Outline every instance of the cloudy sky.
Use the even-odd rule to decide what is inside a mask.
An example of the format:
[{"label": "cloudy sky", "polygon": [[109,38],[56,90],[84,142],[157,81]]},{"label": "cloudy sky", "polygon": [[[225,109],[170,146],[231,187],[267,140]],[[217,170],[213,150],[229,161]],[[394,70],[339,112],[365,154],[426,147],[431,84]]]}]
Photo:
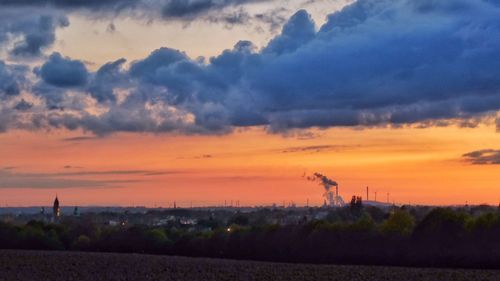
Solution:
[{"label": "cloudy sky", "polygon": [[340,182],[342,196],[363,195],[367,185],[380,194],[390,193],[391,201],[436,204],[486,203],[497,204],[500,198],[500,19],[500,0],[357,0],[106,0],[0,0],[0,191],[1,205],[47,205],[56,193],[69,205],[115,204],[124,205],[170,206],[175,199],[180,205],[206,205],[238,200],[243,204],[264,204],[288,202],[322,204],[321,187],[304,180],[302,175],[320,172]]}]

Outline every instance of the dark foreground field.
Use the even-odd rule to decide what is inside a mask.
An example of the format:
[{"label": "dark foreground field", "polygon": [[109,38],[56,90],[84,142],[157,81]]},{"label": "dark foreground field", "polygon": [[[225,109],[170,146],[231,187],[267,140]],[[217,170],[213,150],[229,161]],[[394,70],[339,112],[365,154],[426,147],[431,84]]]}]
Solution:
[{"label": "dark foreground field", "polygon": [[500,271],[490,270],[432,269],[391,267],[357,266],[315,265],[254,262],[197,258],[174,257],[130,254],[90,253],[0,250],[0,280],[139,280],[172,280],[187,281],[204,280],[208,281],[215,280],[338,280],[346,281],[363,280],[411,281],[409,280],[454,280],[500,280]]}]

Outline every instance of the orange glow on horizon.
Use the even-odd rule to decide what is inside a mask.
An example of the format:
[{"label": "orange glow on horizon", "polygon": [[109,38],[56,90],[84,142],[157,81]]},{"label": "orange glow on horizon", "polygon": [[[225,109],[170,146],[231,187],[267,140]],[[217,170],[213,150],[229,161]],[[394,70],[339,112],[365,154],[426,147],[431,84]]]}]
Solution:
[{"label": "orange glow on horizon", "polygon": [[[474,204],[487,203],[497,205],[500,197],[500,180],[499,165],[474,165],[464,162],[461,155],[468,152],[488,148],[498,149],[500,138],[493,125],[484,125],[477,128],[437,127],[423,129],[407,128],[394,129],[384,128],[357,130],[342,128],[311,131],[313,137],[272,135],[259,128],[253,128],[222,136],[193,136],[134,134],[117,134],[101,138],[68,139],[81,136],[80,132],[55,131],[44,134],[16,131],[0,134],[0,168],[4,167],[3,173],[4,183],[0,182],[0,204],[10,206],[49,205],[55,193],[59,194],[62,205],[137,205],[170,207],[175,200],[179,206],[222,205],[227,202],[240,200],[240,205],[280,204],[294,202],[298,205],[305,205],[308,198],[311,205],[321,205],[322,188],[302,178],[303,173],[321,172],[339,182],[341,194],[345,200],[356,194],[365,197],[365,187],[370,185],[371,195],[377,190],[381,201],[385,201],[385,193],[390,192],[392,201],[399,203],[442,204]],[[52,183],[59,188],[51,188]]]}]

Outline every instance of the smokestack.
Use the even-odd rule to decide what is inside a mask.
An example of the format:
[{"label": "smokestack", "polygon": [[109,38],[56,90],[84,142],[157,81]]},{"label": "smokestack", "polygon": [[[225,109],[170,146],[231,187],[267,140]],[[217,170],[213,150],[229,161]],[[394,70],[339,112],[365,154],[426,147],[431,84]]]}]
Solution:
[{"label": "smokestack", "polygon": [[[312,181],[319,181],[320,185],[322,185],[323,186],[325,191],[323,195],[328,203],[329,206],[338,206],[343,205],[343,201],[339,196],[339,189],[338,185],[336,181],[332,180],[325,176],[319,173],[315,173],[311,176],[307,176],[307,180]],[[335,187],[335,191],[331,190],[334,185]]]},{"label": "smokestack", "polygon": [[366,190],[366,199],[368,202],[369,198],[369,188],[367,185]]}]

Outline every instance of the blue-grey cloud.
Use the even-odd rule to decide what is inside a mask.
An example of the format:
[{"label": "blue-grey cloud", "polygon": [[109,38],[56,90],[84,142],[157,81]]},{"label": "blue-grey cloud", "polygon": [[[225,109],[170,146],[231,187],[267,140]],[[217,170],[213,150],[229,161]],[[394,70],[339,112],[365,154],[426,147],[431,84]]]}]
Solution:
[{"label": "blue-grey cloud", "polygon": [[500,150],[490,149],[482,149],[484,150],[479,150],[463,154],[463,158],[468,162],[472,164],[480,165],[495,164],[500,164]]},{"label": "blue-grey cloud", "polygon": [[[132,0],[108,0],[104,1],[88,0],[0,0],[0,48],[7,46],[11,48],[8,52],[14,57],[35,57],[39,56],[52,46],[55,41],[56,30],[69,26],[68,14],[78,14],[96,20],[112,21],[117,17],[145,20],[149,22],[157,20],[170,20],[188,23],[192,21],[199,20],[223,24],[227,27],[255,22],[261,22],[262,18],[258,15],[252,15],[246,10],[246,5],[256,2],[273,1],[273,0]],[[107,32],[115,32],[116,26],[112,23],[107,27]]]},{"label": "blue-grey cloud", "polygon": [[11,32],[23,34],[21,35],[25,38],[19,42],[17,42],[10,53],[16,56],[37,56],[42,53],[43,49],[51,45],[55,40],[55,30],[60,27],[64,27],[69,25],[68,21],[65,17],[57,18],[50,16],[41,15],[43,16],[38,17],[35,22],[21,22],[21,24],[12,29]]},{"label": "blue-grey cloud", "polygon": [[250,15],[247,11],[241,8],[234,11],[228,12],[217,13],[212,15],[208,15],[206,19],[210,22],[215,23],[224,23],[226,28],[231,28],[236,25],[238,25],[249,24],[254,17]]},{"label": "blue-grey cloud", "polygon": [[[111,14],[117,16],[121,14],[130,15],[145,15],[149,18],[156,18],[180,20],[192,20],[206,15],[213,11],[220,11],[229,7],[239,7],[246,4],[257,2],[273,1],[271,0],[107,0],[105,1],[99,0],[5,0],[0,0],[0,7],[14,8],[17,7],[35,7],[42,8],[46,7],[71,11],[75,11],[82,10],[86,11]],[[240,23],[241,17],[230,17],[226,14],[218,19],[215,14],[210,17],[211,20],[222,21],[227,20],[227,23],[231,23],[235,24]]]},{"label": "blue-grey cloud", "polygon": [[43,64],[39,71],[41,77],[47,84],[59,87],[75,87],[82,86],[86,85],[88,77],[88,72],[84,64],[77,60],[72,60],[68,58],[63,57],[58,53],[53,53],[49,58],[47,62]]},{"label": "blue-grey cloud", "polygon": [[23,99],[21,99],[21,101],[17,103],[14,107],[14,109],[21,111],[26,111],[32,108],[33,106],[33,104]]},{"label": "blue-grey cloud", "polygon": [[24,77],[28,69],[27,67],[19,65],[15,65],[7,64],[3,61],[0,60],[0,101],[4,97],[10,97],[19,95],[23,86],[26,82]]},{"label": "blue-grey cloud", "polygon": [[[329,16],[326,23],[318,29],[307,12],[300,10],[285,24],[281,33],[259,51],[250,41],[240,41],[231,49],[209,59],[192,59],[179,49],[159,48],[145,58],[132,62],[129,69],[123,69],[124,59],[106,64],[95,73],[88,73],[83,63],[54,54],[39,72],[44,81],[39,87],[45,93],[52,92],[58,99],[45,95],[53,106],[66,109],[43,114],[41,123],[54,128],[80,129],[102,135],[120,131],[135,132],[166,132],[219,134],[229,132],[236,127],[267,126],[272,132],[282,132],[298,128],[345,126],[367,126],[417,124],[421,126],[443,125],[445,120],[456,120],[473,127],[482,117],[494,115],[500,108],[500,69],[497,64],[500,59],[500,7],[491,1],[481,0],[418,1],[400,0],[389,1],[359,0]],[[65,97],[66,87],[76,87],[82,97],[93,97],[105,110],[100,115],[88,109],[73,96],[70,103]],[[119,102],[116,95],[117,89],[125,93]]]},{"label": "blue-grey cloud", "polygon": [[116,87],[126,87],[128,79],[126,75],[122,70],[122,66],[127,61],[124,59],[119,59],[119,60],[103,65],[95,74],[90,84],[88,91],[92,97],[93,97],[99,102],[103,102],[107,101],[116,102],[116,97],[113,91]]},{"label": "blue-grey cloud", "polygon": [[272,39],[267,46],[263,51],[263,53],[272,53],[280,55],[286,52],[293,52],[301,46],[305,44],[314,39],[316,33],[315,28],[315,24],[312,19],[310,15],[304,10],[300,10],[292,16],[288,22],[284,26],[281,34]]},{"label": "blue-grey cloud", "polygon": [[[482,0],[445,4],[424,0],[420,6],[410,1],[381,1],[361,0],[331,15],[325,25],[315,32],[314,23],[306,12],[298,11],[283,28],[283,33],[274,38],[260,53],[240,47],[250,45],[240,43],[235,47],[210,60],[210,65],[200,65],[174,50],[167,52],[175,58],[163,62],[157,59],[158,53],[167,51],[160,49],[136,65],[149,65],[154,68],[138,71],[132,66],[132,73],[144,82],[165,87],[168,92],[163,96],[177,102],[191,101],[220,105],[214,120],[223,126],[256,125],[269,124],[274,131],[297,128],[417,123],[432,120],[471,117],[500,109],[500,72],[495,63],[500,57],[500,53],[495,46],[500,46],[500,9]],[[200,124],[204,123],[200,112],[191,109]]]},{"label": "blue-grey cloud", "polygon": [[33,8],[18,9],[4,8],[0,7],[0,47],[8,48],[10,55],[14,57],[36,57],[42,54],[44,50],[50,47],[55,41],[55,33],[58,28],[62,28],[70,25],[67,17],[55,11],[37,10]]},{"label": "blue-grey cloud", "polygon": [[166,18],[191,18],[207,12],[213,10],[219,10],[229,6],[235,6],[255,2],[265,2],[262,0],[167,0],[162,10],[162,15]]},{"label": "blue-grey cloud", "polygon": [[78,9],[83,8],[93,10],[111,10],[115,11],[128,8],[134,7],[138,2],[142,2],[144,1],[130,0],[65,0],[0,0],[0,6],[9,7],[52,7],[68,9]]}]

